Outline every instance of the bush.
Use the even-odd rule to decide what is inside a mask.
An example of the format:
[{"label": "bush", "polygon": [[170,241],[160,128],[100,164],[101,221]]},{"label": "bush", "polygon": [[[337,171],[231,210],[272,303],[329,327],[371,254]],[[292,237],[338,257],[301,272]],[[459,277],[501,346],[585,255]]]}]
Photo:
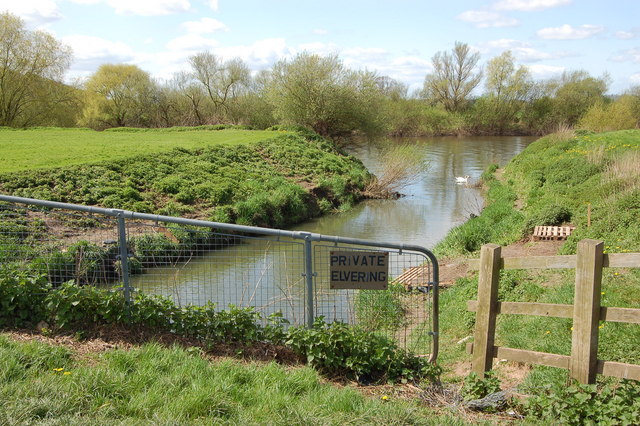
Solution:
[{"label": "bush", "polygon": [[286,344],[300,355],[306,357],[308,363],[322,372],[332,375],[345,375],[363,382],[401,381],[405,382],[426,379],[436,382],[440,373],[440,368],[430,363],[424,358],[415,357],[398,348],[395,343],[388,338],[341,322],[334,322],[328,325],[321,316],[315,320],[312,328],[295,327],[289,328]]}]

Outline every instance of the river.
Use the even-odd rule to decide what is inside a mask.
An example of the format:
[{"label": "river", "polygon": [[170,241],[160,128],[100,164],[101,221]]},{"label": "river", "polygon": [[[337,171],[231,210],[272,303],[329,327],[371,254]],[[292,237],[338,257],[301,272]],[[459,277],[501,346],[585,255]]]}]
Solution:
[{"label": "river", "polygon": [[[420,245],[430,249],[451,229],[482,209],[483,201],[480,191],[472,185],[460,185],[455,182],[455,177],[468,175],[470,183],[477,182],[482,172],[491,164],[503,165],[525,148],[535,138],[529,137],[440,137],[434,138],[396,139],[377,142],[354,142],[344,149],[360,159],[374,173],[379,173],[382,167],[381,152],[388,143],[408,143],[416,145],[420,160],[428,162],[427,170],[401,190],[404,196],[395,200],[368,200],[358,204],[348,211],[329,215],[298,225],[292,229],[328,235],[335,235],[386,242]],[[170,266],[151,268],[145,274],[132,276],[132,285],[148,293],[165,294],[180,303],[203,304],[212,299],[225,308],[229,304],[260,307],[266,313],[281,311],[298,323],[304,316],[304,280],[299,272],[305,270],[301,242],[252,239],[225,249],[210,252],[189,262]]]},{"label": "river", "polygon": [[[428,164],[427,170],[400,191],[404,196],[396,200],[365,200],[347,212],[327,216],[298,225],[293,229],[331,235],[337,235],[388,242],[414,244],[432,248],[453,227],[465,221],[473,214],[479,214],[484,202],[480,191],[472,185],[490,164],[504,165],[533,141],[535,137],[437,137],[433,138],[401,138],[375,142],[363,141],[346,146],[346,151],[362,160],[366,167],[376,175],[382,170],[381,155],[384,147],[390,143],[417,145],[417,151]],[[455,177],[469,175],[469,185],[456,184]]]}]

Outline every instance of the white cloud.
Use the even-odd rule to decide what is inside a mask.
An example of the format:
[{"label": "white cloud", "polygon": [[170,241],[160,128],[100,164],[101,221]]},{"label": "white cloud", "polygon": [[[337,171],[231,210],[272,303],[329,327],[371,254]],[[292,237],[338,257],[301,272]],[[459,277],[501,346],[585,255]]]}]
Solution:
[{"label": "white cloud", "polygon": [[288,46],[284,38],[271,38],[257,41],[251,45],[245,46],[236,46],[222,47],[214,49],[214,53],[221,56],[226,60],[232,59],[238,57],[245,61],[250,69],[257,70],[268,68],[274,63],[281,59],[293,56],[296,52],[296,50]]},{"label": "white cloud", "polygon": [[82,35],[72,35],[61,38],[62,42],[72,47],[74,60],[70,68],[69,73],[70,79],[86,77],[95,72],[100,65],[111,63],[131,63],[135,62],[137,56],[133,49],[125,43],[121,42],[115,42],[98,37]]},{"label": "white cloud", "polygon": [[627,62],[629,61],[635,63],[640,63],[640,49],[636,48],[632,48],[634,49],[629,49],[621,52],[611,57],[610,59],[615,62]]},{"label": "white cloud", "polygon": [[640,73],[634,73],[636,74],[632,74],[629,78],[629,81],[633,84],[640,84]]},{"label": "white cloud", "polygon": [[311,32],[316,35],[327,35],[328,33],[328,31],[327,30],[318,28],[319,29],[315,29]]},{"label": "white cloud", "polygon": [[209,18],[205,17],[198,21],[188,21],[183,23],[182,26],[188,33],[193,34],[204,34],[217,32],[224,31],[228,31],[229,29],[224,23],[218,20],[213,18]]},{"label": "white cloud", "polygon": [[531,74],[534,79],[546,79],[555,77],[560,75],[567,69],[561,66],[553,66],[537,64],[527,66]]},{"label": "white cloud", "polygon": [[493,12],[480,10],[470,10],[464,12],[457,16],[457,19],[474,24],[477,28],[504,27],[510,27],[519,25],[519,20]]},{"label": "white cloud", "polygon": [[603,32],[605,28],[601,26],[591,25],[584,25],[576,27],[566,24],[559,27],[554,27],[544,28],[537,31],[537,36],[544,39],[561,40],[579,40],[588,38]]},{"label": "white cloud", "polygon": [[35,0],[31,1],[9,0],[0,0],[0,11],[7,11],[22,18],[30,26],[37,28],[42,27],[52,22],[62,19],[62,15],[59,9],[56,1],[50,0]]},{"label": "white cloud", "polygon": [[634,28],[629,31],[618,31],[614,34],[616,38],[624,40],[628,40],[638,38],[640,37],[640,28]]},{"label": "white cloud", "polygon": [[572,0],[501,0],[494,4],[493,8],[497,10],[522,11],[528,12],[529,11],[538,11],[550,8],[553,8],[573,3]]},{"label": "white cloud", "polygon": [[115,9],[116,14],[130,15],[153,16],[169,15],[189,11],[191,7],[189,0],[105,0],[105,3]]},{"label": "white cloud", "polygon": [[219,4],[218,0],[208,0],[206,2],[213,11],[218,11],[219,6],[218,2]]},{"label": "white cloud", "polygon": [[213,48],[218,46],[219,44],[216,40],[204,37],[198,34],[188,34],[173,39],[168,42],[166,47],[171,51],[184,51],[193,52],[210,50]]}]

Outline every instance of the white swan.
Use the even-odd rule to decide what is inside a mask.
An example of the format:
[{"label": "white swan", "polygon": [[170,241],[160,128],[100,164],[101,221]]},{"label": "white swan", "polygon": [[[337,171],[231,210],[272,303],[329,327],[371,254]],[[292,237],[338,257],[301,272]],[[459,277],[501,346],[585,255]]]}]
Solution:
[{"label": "white swan", "polygon": [[470,177],[469,175],[465,175],[464,177],[455,177],[456,183],[467,183]]}]

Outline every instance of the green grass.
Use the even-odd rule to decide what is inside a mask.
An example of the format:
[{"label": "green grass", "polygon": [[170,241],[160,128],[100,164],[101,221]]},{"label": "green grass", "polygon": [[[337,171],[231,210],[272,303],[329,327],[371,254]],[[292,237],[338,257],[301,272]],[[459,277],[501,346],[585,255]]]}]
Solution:
[{"label": "green grass", "polygon": [[[49,165],[48,169],[31,168],[27,170],[0,173],[0,191],[10,195],[168,215],[189,215],[221,222],[231,222],[249,225],[280,227],[296,223],[353,203],[358,200],[370,175],[359,160],[342,154],[328,141],[293,132],[279,131],[260,132],[232,130],[210,131],[186,130],[180,128],[171,130],[121,130],[100,133],[82,130],[1,130],[0,135],[28,135],[25,143],[32,157],[37,152],[42,165]],[[84,133],[104,138],[99,145],[110,152],[103,157],[96,155],[100,151],[83,148],[87,154],[85,159],[72,147],[90,145],[94,142],[75,139],[64,147],[46,140],[50,131],[60,135],[79,135]],[[79,163],[53,168],[63,154]],[[1,146],[16,165],[20,163],[8,143]],[[148,142],[155,150],[144,149],[139,140]],[[41,148],[36,148],[39,140],[45,141]],[[120,147],[116,142],[120,137],[124,138]],[[159,140],[165,141],[159,149]]]},{"label": "green grass", "polygon": [[[490,178],[489,204],[480,216],[453,230],[436,249],[440,254],[476,256],[481,245],[490,242],[504,245],[517,241],[530,232],[533,225],[571,223],[578,227],[561,249],[562,254],[575,253],[577,242],[588,237],[605,241],[605,253],[640,252],[640,130],[631,130],[598,134],[586,132],[550,135],[533,143],[506,166],[502,182]],[[514,315],[499,315],[497,325],[496,344],[501,346],[568,355],[571,349],[571,320]],[[456,363],[469,359],[464,344],[456,344],[461,339],[472,334],[476,315],[466,311],[466,301],[476,299],[477,275],[459,280],[455,286],[442,292],[440,299],[441,349],[439,364],[450,371]],[[499,287],[499,299],[504,301],[573,304],[575,272],[571,270],[545,271],[502,271]],[[637,325],[603,322],[599,331],[598,359],[629,363],[640,364],[640,329]],[[602,306],[623,307],[638,307],[640,303],[640,269],[611,269],[603,271]],[[521,390],[534,392],[552,383],[561,384],[567,380],[566,370],[535,367]],[[587,223],[587,204],[592,208],[591,227]]]},{"label": "green grass", "polygon": [[274,137],[281,132],[231,129],[217,130],[185,130],[184,128],[143,130],[132,129],[99,132],[87,129],[40,128],[22,130],[4,128],[0,130],[0,171],[8,172],[43,169],[116,160],[154,153],[166,152],[176,148],[194,149],[220,145],[234,145],[257,142]]},{"label": "green grass", "polygon": [[203,358],[197,348],[165,348],[155,344],[149,344],[127,351],[118,349],[86,356],[81,361],[68,349],[40,343],[19,343],[0,335],[0,422],[7,424],[250,424],[465,424],[454,417],[439,415],[428,409],[397,398],[391,393],[385,401],[380,396],[366,397],[352,388],[323,383],[317,373],[309,367],[288,368],[275,364],[244,364],[231,360],[212,362]]}]

